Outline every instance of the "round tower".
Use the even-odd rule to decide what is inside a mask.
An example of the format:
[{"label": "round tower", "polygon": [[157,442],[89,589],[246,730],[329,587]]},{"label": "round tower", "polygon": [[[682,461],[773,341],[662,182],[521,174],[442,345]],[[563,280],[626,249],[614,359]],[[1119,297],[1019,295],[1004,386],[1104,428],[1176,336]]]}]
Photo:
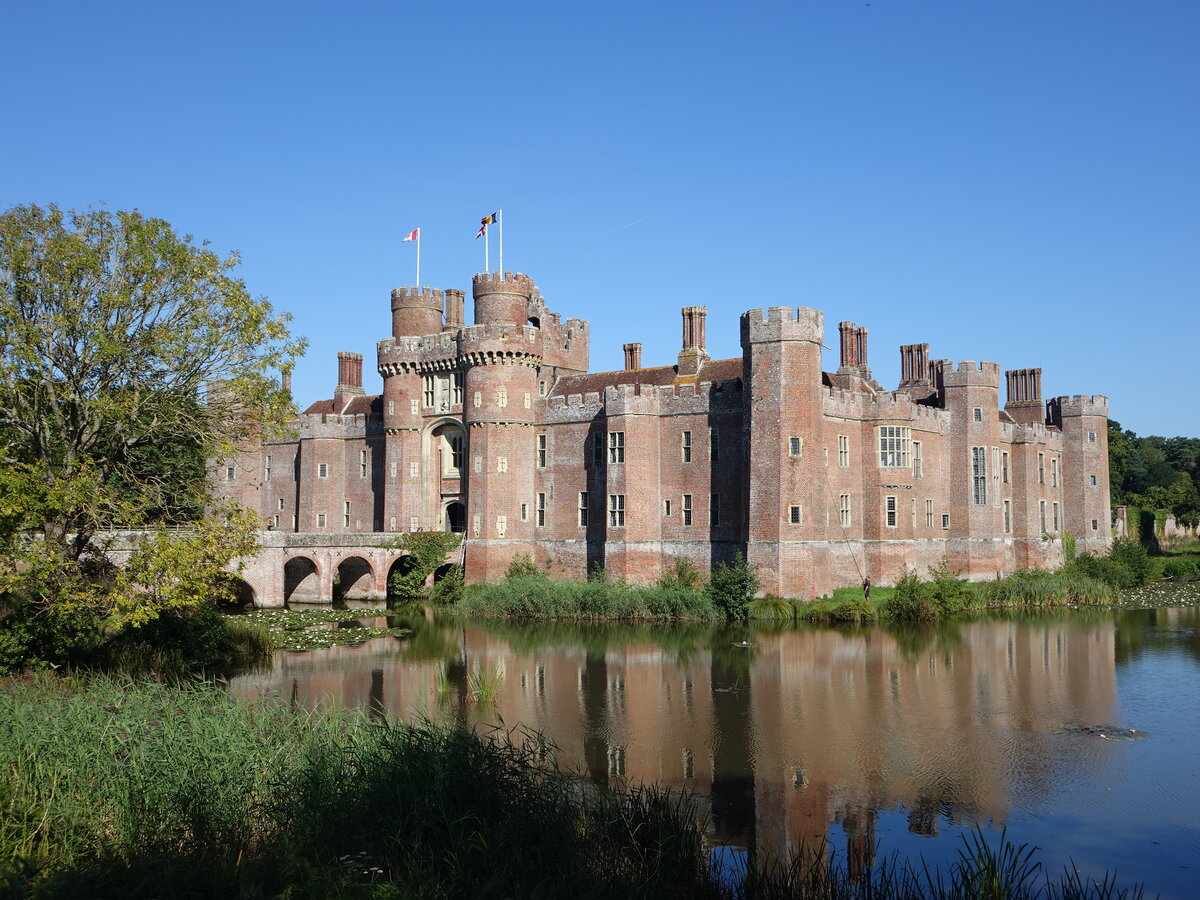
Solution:
[{"label": "round tower", "polygon": [[394,338],[430,335],[442,332],[442,314],[444,303],[444,295],[442,291],[426,286],[424,288],[416,287],[397,287],[392,290],[391,297],[392,321],[392,334]]},{"label": "round tower", "polygon": [[476,325],[505,324],[524,327],[528,321],[528,304],[537,291],[533,279],[521,273],[501,272],[475,274],[473,281],[473,293],[475,313],[474,320]]}]

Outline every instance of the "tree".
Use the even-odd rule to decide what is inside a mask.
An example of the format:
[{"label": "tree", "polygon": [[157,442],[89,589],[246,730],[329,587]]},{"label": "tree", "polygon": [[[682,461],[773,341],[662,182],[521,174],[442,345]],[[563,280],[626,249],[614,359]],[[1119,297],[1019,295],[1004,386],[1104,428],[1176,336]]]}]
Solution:
[{"label": "tree", "polygon": [[136,528],[202,517],[207,506],[204,459],[229,455],[237,444],[280,428],[291,407],[276,378],[303,348],[265,299],[252,297],[234,270],[240,258],[220,255],[159,219],[106,209],[64,212],[56,207],[21,206],[0,215],[0,550],[0,592],[41,614],[81,608],[115,624],[146,621],[160,609],[194,605],[201,593],[189,576],[248,550],[245,535],[251,524],[228,510],[209,510],[206,523],[185,540],[144,542],[128,576],[104,571],[102,529],[114,526]]}]

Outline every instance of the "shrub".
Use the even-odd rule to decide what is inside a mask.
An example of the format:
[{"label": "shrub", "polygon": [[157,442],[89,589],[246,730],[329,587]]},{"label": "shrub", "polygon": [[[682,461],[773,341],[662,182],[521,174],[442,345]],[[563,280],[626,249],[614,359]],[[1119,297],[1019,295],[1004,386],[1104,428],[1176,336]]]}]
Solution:
[{"label": "shrub", "polygon": [[742,554],[738,553],[733,563],[720,562],[713,570],[706,591],[716,609],[727,618],[746,618],[750,602],[757,590],[759,582],[756,573],[746,562]]},{"label": "shrub", "polygon": [[389,579],[388,590],[390,595],[407,598],[424,596],[426,580],[437,568],[445,563],[447,555],[459,546],[461,539],[458,533],[431,531],[406,533],[388,546],[408,552],[409,568],[405,571],[395,571]]},{"label": "shrub", "polygon": [[898,621],[933,621],[937,616],[937,609],[931,601],[929,586],[923,582],[917,573],[907,570],[896,585],[893,595],[881,603],[880,610],[885,617]]},{"label": "shrub", "polygon": [[941,615],[948,615],[964,611],[969,606],[970,590],[967,585],[950,566],[948,560],[944,559],[936,566],[928,569],[932,581],[923,587],[923,594],[936,608]]},{"label": "shrub", "polygon": [[1163,575],[1174,580],[1194,580],[1200,577],[1200,565],[1195,560],[1183,557],[1166,559],[1163,564]]},{"label": "shrub", "polygon": [[681,589],[686,590],[695,590],[700,587],[702,580],[702,574],[691,561],[685,558],[675,558],[671,567],[659,578],[657,583],[658,587],[667,590]]},{"label": "shrub", "polygon": [[544,573],[537,567],[529,554],[519,553],[512,560],[505,573],[505,580],[511,581],[517,579],[540,577],[544,577]]},{"label": "shrub", "polygon": [[1134,579],[1132,584],[1120,585],[1124,587],[1131,587],[1144,585],[1152,578],[1153,572],[1152,564],[1146,547],[1139,542],[1129,538],[1120,538],[1115,541],[1108,555],[1109,560],[1128,569]]},{"label": "shrub", "polygon": [[450,566],[443,577],[435,582],[430,593],[430,602],[435,605],[446,606],[457,604],[463,597],[465,582],[463,566],[455,564]]}]

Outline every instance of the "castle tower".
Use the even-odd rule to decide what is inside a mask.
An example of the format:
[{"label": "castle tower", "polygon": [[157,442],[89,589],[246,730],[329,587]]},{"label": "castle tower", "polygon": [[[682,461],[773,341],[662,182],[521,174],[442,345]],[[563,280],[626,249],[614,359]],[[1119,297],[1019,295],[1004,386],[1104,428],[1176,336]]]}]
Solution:
[{"label": "castle tower", "polygon": [[[542,362],[539,329],[525,324],[528,304],[536,289],[531,278],[522,274],[476,274],[473,283],[476,323],[459,332],[459,360],[465,368],[463,416],[468,446],[466,548],[467,567],[473,580],[500,579],[517,553],[533,553],[535,505],[535,409],[538,370]],[[525,520],[520,514],[525,503]]]},{"label": "castle tower", "polygon": [[434,334],[441,331],[444,300],[444,295],[442,291],[426,286],[424,288],[416,287],[397,287],[392,290],[392,334],[394,338]]},{"label": "castle tower", "polygon": [[[824,593],[825,566],[814,558],[815,509],[824,509],[826,501],[818,488],[825,484],[820,447],[822,439],[822,370],[823,314],[811,308],[774,307],[749,311],[741,317],[745,419],[748,430],[746,554],[748,562],[757,568],[763,592],[792,596],[809,596],[814,589]],[[790,509],[793,505],[809,512],[798,524],[791,521]]]},{"label": "castle tower", "polygon": [[1105,554],[1111,545],[1111,502],[1108,472],[1107,424],[1108,408],[1107,398],[1098,394],[1055,397],[1048,404],[1049,420],[1061,428],[1063,469],[1062,495],[1065,515],[1065,529],[1075,536],[1079,552]]}]

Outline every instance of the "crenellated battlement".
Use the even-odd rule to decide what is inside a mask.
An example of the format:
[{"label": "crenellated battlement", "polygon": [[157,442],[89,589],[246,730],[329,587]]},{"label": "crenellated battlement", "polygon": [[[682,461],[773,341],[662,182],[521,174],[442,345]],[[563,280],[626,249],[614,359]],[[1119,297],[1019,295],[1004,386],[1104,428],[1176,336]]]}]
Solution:
[{"label": "crenellated battlement", "polygon": [[534,281],[531,277],[521,273],[493,271],[474,275],[472,284],[474,297],[489,293],[514,293],[529,298],[537,296],[538,292]]},{"label": "crenellated battlement", "polygon": [[426,285],[424,286],[399,286],[392,289],[391,294],[392,310],[402,307],[418,306],[435,308],[440,312],[444,307],[445,291]]},{"label": "crenellated battlement", "polygon": [[744,347],[754,344],[781,341],[805,341],[822,344],[824,336],[824,320],[822,311],[807,307],[781,307],[750,310],[741,316],[741,340]]},{"label": "crenellated battlement", "polygon": [[1065,417],[1094,416],[1108,417],[1108,398],[1103,395],[1071,395],[1052,398],[1047,401],[1047,407],[1048,419],[1057,424]]},{"label": "crenellated battlement", "polygon": [[1001,372],[998,364],[990,361],[983,361],[965,360],[958,362],[957,368],[952,369],[947,366],[941,370],[941,382],[943,387],[990,387],[999,389]]}]

